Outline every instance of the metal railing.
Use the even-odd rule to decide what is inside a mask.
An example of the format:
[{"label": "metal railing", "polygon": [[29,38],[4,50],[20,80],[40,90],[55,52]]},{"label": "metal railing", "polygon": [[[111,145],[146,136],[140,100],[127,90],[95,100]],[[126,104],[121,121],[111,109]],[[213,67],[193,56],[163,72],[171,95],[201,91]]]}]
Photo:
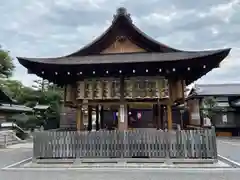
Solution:
[{"label": "metal railing", "polygon": [[216,137],[214,128],[210,129],[190,130],[167,131],[151,130],[144,129],[128,131],[104,131],[88,132],[66,131],[55,131],[35,132],[33,141],[34,143],[33,156],[36,159],[48,159],[71,158],[125,158],[138,157],[161,158],[208,159],[217,159]]}]

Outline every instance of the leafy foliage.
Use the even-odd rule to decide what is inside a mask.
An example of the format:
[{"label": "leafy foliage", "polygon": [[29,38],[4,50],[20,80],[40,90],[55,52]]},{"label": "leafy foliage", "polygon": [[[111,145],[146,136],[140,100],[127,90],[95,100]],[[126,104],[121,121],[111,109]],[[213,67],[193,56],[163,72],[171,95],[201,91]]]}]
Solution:
[{"label": "leafy foliage", "polygon": [[11,117],[10,116],[8,120],[17,122],[23,126],[24,125],[29,128],[32,128],[36,126],[44,125],[46,129],[58,127],[59,123],[59,111],[60,106],[59,105],[61,100],[63,96],[63,90],[55,85],[50,83],[45,80],[35,80],[32,87],[26,87],[19,81],[6,79],[12,75],[14,68],[13,59],[10,55],[9,52],[4,50],[0,48],[0,88],[4,90],[4,92],[8,94],[11,98],[15,100],[20,104],[25,105],[29,107],[33,107],[39,104],[49,105],[51,107],[44,112],[36,113],[32,115],[28,115],[26,122],[19,119],[24,119],[22,115]]},{"label": "leafy foliage", "polygon": [[29,119],[25,124],[26,128],[33,128],[37,126],[44,126],[46,130],[47,129],[57,128],[59,125],[60,115],[60,101],[62,100],[63,90],[55,85],[48,83],[44,83],[44,88],[42,88],[43,81],[39,80],[35,81],[35,87],[28,87],[24,86],[21,82],[15,80],[3,79],[5,80],[0,80],[0,82],[5,89],[9,92],[8,94],[20,104],[23,104],[29,107],[33,107],[37,105],[38,104],[45,105],[49,105],[48,109],[44,111],[35,112],[33,115],[29,115]]},{"label": "leafy foliage", "polygon": [[212,121],[214,116],[215,116],[216,112],[215,110],[216,108],[216,100],[212,97],[205,97],[203,100],[202,105],[203,115],[207,117]]},{"label": "leafy foliage", "polygon": [[216,102],[214,98],[210,97],[206,98],[204,98],[203,101],[203,107],[207,109],[212,109],[216,106]]},{"label": "leafy foliage", "polygon": [[2,49],[1,48],[0,46],[0,76],[1,78],[10,77],[12,74],[15,67],[13,63],[13,59],[9,54],[9,52]]}]

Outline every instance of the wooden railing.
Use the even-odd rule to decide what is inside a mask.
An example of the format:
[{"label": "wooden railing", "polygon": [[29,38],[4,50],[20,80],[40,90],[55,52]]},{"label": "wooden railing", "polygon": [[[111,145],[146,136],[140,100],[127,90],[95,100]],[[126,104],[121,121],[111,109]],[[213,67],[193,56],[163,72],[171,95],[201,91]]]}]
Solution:
[{"label": "wooden railing", "polygon": [[48,131],[35,133],[34,138],[34,148],[33,155],[35,159],[68,158],[126,158],[137,157],[160,158],[178,158],[209,159],[216,159],[217,157],[216,138],[214,129],[191,130],[163,131],[143,129],[142,130],[124,131],[126,132],[118,131],[105,131],[87,132],[65,131],[60,132],[58,131]]}]

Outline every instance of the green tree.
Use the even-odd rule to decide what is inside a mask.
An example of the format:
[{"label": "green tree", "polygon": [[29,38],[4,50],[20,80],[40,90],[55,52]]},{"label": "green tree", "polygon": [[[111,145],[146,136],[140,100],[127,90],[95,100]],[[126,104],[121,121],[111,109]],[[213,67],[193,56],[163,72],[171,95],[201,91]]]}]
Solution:
[{"label": "green tree", "polygon": [[60,116],[60,102],[63,98],[63,91],[61,88],[57,87],[54,85],[49,85],[46,91],[42,92],[42,97],[39,98],[39,104],[47,104],[50,106],[42,115],[43,120],[44,118],[44,128],[47,129],[59,128]]},{"label": "green tree", "polygon": [[42,81],[35,81],[35,83],[36,87],[28,87],[24,86],[21,82],[14,80],[4,79],[0,79],[0,82],[1,86],[5,88],[10,96],[14,99],[20,104],[23,104],[29,107],[33,107],[38,104],[47,105],[51,106],[50,107],[47,111],[41,113],[35,114],[29,118],[29,122],[26,122],[26,126],[31,127],[36,126],[43,125],[47,128],[45,129],[53,128],[57,128],[59,124],[60,118],[60,101],[62,100],[63,96],[63,90],[55,85],[50,83],[45,83],[43,89],[41,85]]},{"label": "green tree", "polygon": [[24,86],[20,81],[7,79],[0,79],[1,88],[3,88],[11,98],[15,99],[19,104],[23,104],[30,107],[35,106],[40,96],[38,91],[34,90],[33,88]]},{"label": "green tree", "polygon": [[216,108],[216,102],[215,98],[211,97],[207,97],[203,99],[202,107],[204,116],[208,117],[211,121],[212,124],[214,124],[213,119],[214,115],[215,117],[216,111],[215,112]]},{"label": "green tree", "polygon": [[2,88],[7,92],[9,96],[14,99],[18,97],[16,96],[21,96],[22,92],[22,88],[24,87],[20,81],[7,79],[0,79],[1,88]]},{"label": "green tree", "polygon": [[9,52],[4,50],[0,47],[0,78],[4,78],[12,76],[13,71],[15,67],[13,63],[13,59],[10,55]]}]

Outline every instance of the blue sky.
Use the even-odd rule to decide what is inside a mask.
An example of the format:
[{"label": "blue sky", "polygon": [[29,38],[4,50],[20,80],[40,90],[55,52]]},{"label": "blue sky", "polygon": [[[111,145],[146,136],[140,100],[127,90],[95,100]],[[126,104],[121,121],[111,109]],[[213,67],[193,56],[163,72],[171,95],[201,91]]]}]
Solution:
[{"label": "blue sky", "polygon": [[[202,78],[198,83],[213,83],[240,82],[240,77],[239,73],[240,65],[240,0],[203,0],[199,1],[187,0],[151,0],[145,1],[131,0],[42,0],[13,0],[1,2],[0,7],[1,16],[0,39],[0,44],[6,49],[10,51],[13,57],[19,56],[30,57],[48,57],[61,56],[75,51],[91,41],[103,32],[111,23],[113,15],[118,7],[126,7],[132,18],[134,23],[143,31],[159,41],[175,48],[186,50],[199,50],[223,48],[228,47],[232,48],[231,54],[221,64],[220,68],[214,70]],[[38,78],[33,75],[28,75],[26,69],[21,66],[16,59],[14,61],[16,68],[13,78],[21,81],[26,85],[31,86],[34,79]]]}]

